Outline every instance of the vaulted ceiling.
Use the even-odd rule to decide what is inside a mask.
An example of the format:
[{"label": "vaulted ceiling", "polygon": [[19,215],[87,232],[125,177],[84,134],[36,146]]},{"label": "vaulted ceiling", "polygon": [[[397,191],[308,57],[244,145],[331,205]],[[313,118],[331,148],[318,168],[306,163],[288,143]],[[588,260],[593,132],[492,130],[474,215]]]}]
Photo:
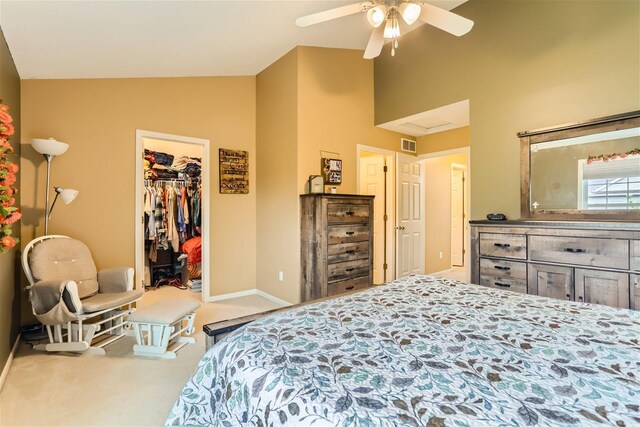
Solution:
[{"label": "vaulted ceiling", "polygon": [[[296,17],[351,3],[355,1],[192,1],[182,0],[160,1],[0,1],[0,23],[22,79],[214,76],[255,75],[297,45],[338,48],[365,49],[371,29],[362,13],[305,28],[295,26]],[[467,0],[429,0],[430,3],[450,10]]]}]

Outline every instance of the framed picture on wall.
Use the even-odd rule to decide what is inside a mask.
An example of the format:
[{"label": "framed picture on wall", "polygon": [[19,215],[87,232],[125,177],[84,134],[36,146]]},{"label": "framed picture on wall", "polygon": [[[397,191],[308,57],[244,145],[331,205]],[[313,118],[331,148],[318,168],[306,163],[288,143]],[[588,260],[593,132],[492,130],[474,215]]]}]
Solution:
[{"label": "framed picture on wall", "polygon": [[224,149],[219,149],[219,169],[220,193],[225,194],[248,194],[249,190],[248,171],[249,173],[248,162],[248,151]]},{"label": "framed picture on wall", "polygon": [[340,185],[342,182],[342,159],[326,158],[321,158],[321,165],[322,175],[324,179],[324,183],[327,185]]}]

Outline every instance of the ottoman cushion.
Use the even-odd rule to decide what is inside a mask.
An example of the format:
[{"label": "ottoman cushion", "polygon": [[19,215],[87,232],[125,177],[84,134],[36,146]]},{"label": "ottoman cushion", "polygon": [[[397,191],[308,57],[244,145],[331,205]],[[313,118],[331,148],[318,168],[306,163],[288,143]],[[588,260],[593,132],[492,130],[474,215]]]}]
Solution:
[{"label": "ottoman cushion", "polygon": [[178,321],[201,306],[200,302],[189,299],[179,299],[175,300],[163,300],[150,305],[138,309],[128,317],[128,321],[136,323],[172,324]]}]

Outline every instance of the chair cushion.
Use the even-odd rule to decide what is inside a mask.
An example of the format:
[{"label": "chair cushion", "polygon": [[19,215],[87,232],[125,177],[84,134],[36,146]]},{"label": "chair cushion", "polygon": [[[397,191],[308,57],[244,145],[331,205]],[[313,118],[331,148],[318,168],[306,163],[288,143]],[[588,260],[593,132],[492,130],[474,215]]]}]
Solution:
[{"label": "chair cushion", "polygon": [[104,294],[100,293],[85,299],[82,299],[82,304],[84,313],[91,313],[107,309],[116,308],[134,301],[142,296],[144,290],[134,290],[132,291],[117,293],[108,293]]},{"label": "chair cushion", "polygon": [[44,281],[61,281],[73,280],[77,283],[79,297],[84,298],[97,294],[99,287],[97,280],[97,270],[88,247],[83,243],[77,240],[69,238],[54,238],[40,242],[33,247],[30,255],[29,264],[35,282]]},{"label": "chair cushion", "polygon": [[139,308],[128,317],[128,322],[164,324],[169,325],[176,322],[188,314],[194,311],[200,307],[200,302],[190,299],[179,299],[175,300],[162,300],[151,305]]}]

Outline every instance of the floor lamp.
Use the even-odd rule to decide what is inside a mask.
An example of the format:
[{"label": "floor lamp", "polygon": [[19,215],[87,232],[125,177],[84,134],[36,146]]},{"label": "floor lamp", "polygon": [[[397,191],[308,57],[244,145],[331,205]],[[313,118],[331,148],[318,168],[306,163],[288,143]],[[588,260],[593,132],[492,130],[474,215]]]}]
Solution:
[{"label": "floor lamp", "polygon": [[74,200],[78,193],[78,191],[71,189],[63,189],[55,186],[56,195],[53,204],[49,207],[49,197],[51,162],[55,156],[63,155],[69,147],[69,145],[63,142],[58,141],[53,138],[48,139],[32,139],[31,142],[32,147],[38,152],[43,155],[47,162],[46,196],[45,219],[45,229],[44,234],[48,236],[48,222],[51,216],[51,213],[59,196],[60,196],[65,204],[69,204]]}]

